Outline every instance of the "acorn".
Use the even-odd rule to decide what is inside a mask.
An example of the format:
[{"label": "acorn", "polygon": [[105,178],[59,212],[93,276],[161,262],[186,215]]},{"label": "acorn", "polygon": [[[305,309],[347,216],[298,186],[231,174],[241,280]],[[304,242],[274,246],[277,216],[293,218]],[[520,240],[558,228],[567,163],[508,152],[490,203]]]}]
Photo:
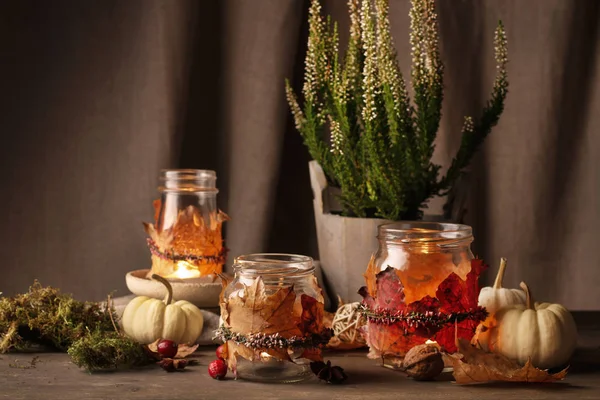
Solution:
[{"label": "acorn", "polygon": [[440,375],[444,368],[444,363],[438,347],[425,344],[412,347],[406,354],[402,366],[402,370],[415,380],[431,380]]}]

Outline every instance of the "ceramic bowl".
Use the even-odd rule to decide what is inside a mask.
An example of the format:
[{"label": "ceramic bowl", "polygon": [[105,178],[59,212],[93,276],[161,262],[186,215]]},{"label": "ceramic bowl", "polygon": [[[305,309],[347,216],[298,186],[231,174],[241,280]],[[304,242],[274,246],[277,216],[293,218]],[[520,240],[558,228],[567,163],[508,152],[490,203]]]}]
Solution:
[{"label": "ceramic bowl", "polygon": [[[186,300],[200,308],[219,308],[219,296],[222,286],[220,277],[213,282],[209,282],[200,278],[192,278],[190,279],[167,279],[173,288],[173,300]],[[134,294],[140,296],[146,296],[159,299],[164,299],[166,295],[166,288],[162,283],[146,278],[149,269],[133,270],[126,274],[126,283],[129,290]]]}]

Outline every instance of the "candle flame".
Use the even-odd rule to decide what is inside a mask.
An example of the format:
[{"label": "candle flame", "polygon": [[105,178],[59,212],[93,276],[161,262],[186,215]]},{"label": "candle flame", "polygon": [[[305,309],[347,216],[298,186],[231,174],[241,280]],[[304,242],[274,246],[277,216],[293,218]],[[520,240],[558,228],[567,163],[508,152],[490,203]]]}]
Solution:
[{"label": "candle flame", "polygon": [[429,346],[438,347],[436,348],[441,349],[440,345],[435,341],[434,341],[427,339],[429,340],[426,340],[425,344]]},{"label": "candle flame", "polygon": [[167,275],[166,278],[186,279],[195,278],[200,278],[200,272],[196,266],[184,260],[179,260],[181,261],[177,261],[175,271],[171,274]]}]

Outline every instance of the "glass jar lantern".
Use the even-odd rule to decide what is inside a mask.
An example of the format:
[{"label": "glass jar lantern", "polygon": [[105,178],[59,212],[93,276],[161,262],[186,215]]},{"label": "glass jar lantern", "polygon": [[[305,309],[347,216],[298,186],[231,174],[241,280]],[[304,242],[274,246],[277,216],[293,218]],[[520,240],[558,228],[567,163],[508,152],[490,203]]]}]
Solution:
[{"label": "glass jar lantern", "polygon": [[237,378],[255,381],[288,383],[303,381],[313,376],[309,365],[311,361],[321,360],[321,347],[329,341],[330,331],[323,326],[324,299],[314,274],[313,260],[308,256],[283,254],[254,254],[237,257],[233,265],[235,276],[223,290],[220,303],[222,324],[216,334],[226,344],[228,365]]},{"label": "glass jar lantern", "polygon": [[182,170],[161,170],[159,191],[162,197],[154,202],[155,214],[155,224],[144,224],[149,237],[147,241],[152,255],[152,267],[150,273],[173,279],[182,279],[195,278],[213,280],[221,272],[226,256],[226,249],[223,244],[222,235],[222,222],[228,219],[227,215],[218,210],[216,198],[218,191],[216,187],[216,172],[209,170],[180,169]]},{"label": "glass jar lantern", "polygon": [[428,342],[433,342],[451,353],[455,351],[455,328],[459,337],[471,338],[478,323],[485,318],[485,310],[478,306],[478,277],[483,268],[483,262],[474,258],[469,246],[473,240],[471,227],[457,224],[426,222],[399,222],[381,225],[378,229],[379,248],[372,258],[365,275],[367,285],[358,292],[363,296],[361,309],[367,318],[366,338],[373,356],[384,360],[385,365],[397,366],[410,348]]}]

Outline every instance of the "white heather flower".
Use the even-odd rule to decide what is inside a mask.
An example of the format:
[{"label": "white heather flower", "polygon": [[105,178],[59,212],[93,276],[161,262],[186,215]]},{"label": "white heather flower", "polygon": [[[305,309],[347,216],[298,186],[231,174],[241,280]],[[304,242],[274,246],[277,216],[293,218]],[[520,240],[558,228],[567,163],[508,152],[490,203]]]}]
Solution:
[{"label": "white heather flower", "polygon": [[359,58],[360,56],[361,30],[361,21],[359,9],[359,0],[349,0],[348,3],[350,22],[350,35],[342,79],[342,84],[339,91],[340,97],[344,104],[347,103],[349,95],[349,90],[355,87],[361,75]]},{"label": "white heather flower", "polygon": [[305,118],[302,110],[299,105],[295,94],[293,90],[289,84],[286,84],[286,98],[291,109],[295,124],[296,129],[300,131],[305,122]]},{"label": "white heather flower", "polygon": [[377,44],[379,67],[379,75],[382,84],[387,84],[390,86],[394,100],[394,108],[397,114],[401,111],[400,106],[408,103],[408,93],[397,63],[397,56],[393,41],[391,34],[389,18],[389,5],[388,0],[376,0],[377,29]]},{"label": "white heather flower", "polygon": [[329,117],[331,136],[331,149],[330,151],[334,154],[339,155],[343,155],[343,151],[341,147],[342,146],[343,136],[341,129],[340,124],[336,121],[330,116]]},{"label": "white heather flower", "polygon": [[506,96],[508,84],[507,79],[506,65],[508,62],[507,39],[502,23],[500,22],[495,32],[494,43],[495,55],[497,74],[494,84],[494,92],[498,92],[501,97]]},{"label": "white heather flower", "polygon": [[309,9],[309,33],[305,63],[305,79],[303,89],[304,98],[308,101],[313,101],[316,97],[316,91],[318,84],[322,59],[323,55],[321,50],[324,32],[324,24],[320,14],[321,10],[321,6],[318,0],[313,0]]},{"label": "white heather flower", "polygon": [[464,119],[462,131],[464,133],[473,133],[474,131],[474,125],[472,117],[468,116],[467,115]]},{"label": "white heather flower", "polygon": [[438,32],[437,19],[433,0],[412,0],[412,6],[410,12],[411,28],[410,39],[412,53],[413,71],[413,83],[418,86],[423,86],[430,87],[441,86],[441,76],[442,66],[439,54]]},{"label": "white heather flower", "polygon": [[350,19],[351,24],[350,25],[350,37],[355,40],[355,42],[359,43],[361,36],[360,24],[359,5],[359,0],[349,0],[348,3]]},{"label": "white heather flower", "polygon": [[507,47],[507,40],[503,25],[500,22],[495,31],[494,42],[495,55],[495,59],[497,63],[498,68],[504,68],[508,62]]},{"label": "white heather flower", "polygon": [[377,51],[376,44],[374,23],[371,9],[370,0],[363,0],[360,12],[361,16],[362,41],[363,45],[365,59],[363,73],[363,86],[364,92],[363,94],[364,106],[362,110],[362,116],[365,121],[374,121],[377,117],[375,100],[378,88],[377,73]]}]

